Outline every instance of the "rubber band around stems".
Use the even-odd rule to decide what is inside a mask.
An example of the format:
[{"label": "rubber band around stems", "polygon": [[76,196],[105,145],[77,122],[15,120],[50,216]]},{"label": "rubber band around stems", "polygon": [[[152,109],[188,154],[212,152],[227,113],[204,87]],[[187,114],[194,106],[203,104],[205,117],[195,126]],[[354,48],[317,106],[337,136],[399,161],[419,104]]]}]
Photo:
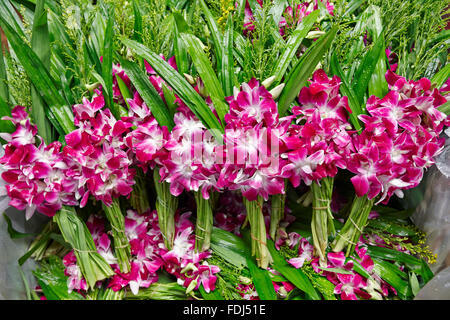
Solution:
[{"label": "rubber band around stems", "polygon": [[166,209],[167,209],[170,207],[167,205],[168,201],[164,201],[159,197],[157,197],[157,202]]},{"label": "rubber band around stems", "polygon": [[354,221],[350,216],[349,219],[356,228],[360,233],[363,233],[363,229],[362,231],[360,228]]},{"label": "rubber band around stems", "polygon": [[250,237],[251,235],[252,240],[254,240],[267,247],[267,243],[262,241],[262,240],[255,238],[255,236],[253,235],[254,234],[250,232]]},{"label": "rubber band around stems", "polygon": [[119,249],[128,247],[131,245],[128,243],[126,244],[125,244],[121,246],[115,246],[115,249]]},{"label": "rubber band around stems", "polygon": [[115,230],[117,232],[121,233],[125,233],[125,231],[123,230],[121,230],[117,228],[113,225],[111,223],[111,228]]},{"label": "rubber band around stems", "polygon": [[350,240],[346,237],[342,235],[340,235],[338,236],[344,239],[344,241],[345,241],[351,244],[356,246],[357,244]]}]

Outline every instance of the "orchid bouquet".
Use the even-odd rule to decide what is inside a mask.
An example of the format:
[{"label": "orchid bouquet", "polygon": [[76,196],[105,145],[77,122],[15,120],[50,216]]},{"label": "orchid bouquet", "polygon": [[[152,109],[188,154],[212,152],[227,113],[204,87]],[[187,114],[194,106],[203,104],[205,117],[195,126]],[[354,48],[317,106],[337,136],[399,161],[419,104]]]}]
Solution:
[{"label": "orchid bouquet", "polygon": [[[133,299],[204,299],[208,300],[305,299],[411,299],[433,276],[429,266],[437,258],[425,244],[426,237],[408,218],[414,211],[401,206],[404,190],[416,188],[445,146],[444,130],[449,126],[450,69],[447,63],[448,32],[443,31],[445,0],[421,8],[418,14],[405,4],[399,10],[401,19],[436,17],[416,29],[401,28],[393,37],[391,21],[382,19],[387,5],[362,1],[285,1],[257,0],[185,1],[55,0],[19,1],[9,0],[0,4],[0,25],[5,39],[0,62],[0,126],[4,152],[0,159],[2,191],[10,206],[24,212],[27,221],[37,212],[50,218],[19,262],[20,266],[30,257],[41,263],[33,273],[38,285],[27,292],[30,299],[77,299],[110,300]],[[415,73],[408,66],[413,56],[428,67]],[[11,236],[30,237],[16,231],[6,215]],[[409,48],[401,42],[410,38]]]}]

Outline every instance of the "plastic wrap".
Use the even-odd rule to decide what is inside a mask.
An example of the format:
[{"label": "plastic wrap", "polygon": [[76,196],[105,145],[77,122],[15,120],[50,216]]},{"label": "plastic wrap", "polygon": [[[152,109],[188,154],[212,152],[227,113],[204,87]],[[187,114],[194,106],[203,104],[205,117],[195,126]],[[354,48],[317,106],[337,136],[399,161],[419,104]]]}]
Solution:
[{"label": "plastic wrap", "polygon": [[436,276],[417,294],[416,299],[450,299],[450,137],[446,142],[444,150],[436,160],[436,166],[431,169],[427,174],[425,192],[424,190],[423,198],[412,216],[412,220],[417,227],[427,233],[427,244],[437,256],[437,262],[429,266]]},{"label": "plastic wrap", "polygon": [[[6,300],[26,299],[26,292],[24,282],[21,276],[18,261],[19,258],[26,253],[33,237],[29,237],[20,239],[11,239],[7,230],[7,223],[2,214],[0,218],[0,300]],[[44,223],[49,220],[45,216],[39,215],[34,215],[29,221],[25,221],[25,216],[23,212],[20,212],[13,208],[8,208],[5,213],[11,220],[14,229],[20,232],[27,233],[37,233],[41,230]],[[28,259],[21,268],[31,288],[35,288],[36,282],[31,272],[37,266],[33,259]]]}]

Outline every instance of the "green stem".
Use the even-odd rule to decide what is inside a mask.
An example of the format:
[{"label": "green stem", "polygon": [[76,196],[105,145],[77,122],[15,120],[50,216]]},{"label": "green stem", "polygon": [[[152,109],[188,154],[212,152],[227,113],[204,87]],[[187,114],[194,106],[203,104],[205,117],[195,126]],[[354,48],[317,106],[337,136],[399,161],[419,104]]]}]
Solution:
[{"label": "green stem", "polygon": [[135,177],[136,182],[133,188],[131,195],[130,201],[132,206],[139,214],[143,214],[145,212],[150,209],[150,205],[148,199],[145,176],[141,169],[139,169]]},{"label": "green stem", "polygon": [[271,198],[271,213],[270,226],[270,230],[269,232],[272,239],[275,240],[276,235],[280,222],[284,217],[285,206],[286,194],[276,194],[278,195],[273,195]]},{"label": "green stem", "polygon": [[328,236],[335,233],[333,218],[330,206],[332,195],[334,180],[334,178],[326,177],[321,180],[320,185],[314,181],[311,186],[311,191],[313,196],[312,203],[313,206],[311,226],[313,242],[316,252],[319,256],[321,261],[326,261],[326,250],[328,246]]},{"label": "green stem", "polygon": [[203,198],[201,191],[196,191],[198,192],[194,192],[195,199],[197,206],[197,212],[196,229],[195,233],[196,237],[195,247],[197,251],[203,251],[208,250],[210,246],[212,229],[213,223],[213,214],[211,206],[211,200],[209,199],[207,200]]},{"label": "green stem", "polygon": [[248,220],[250,224],[250,232],[252,247],[252,255],[255,256],[259,267],[267,269],[269,264],[273,261],[269,251],[267,247],[267,237],[263,213],[262,211],[263,205],[263,198],[259,196],[256,201],[250,201],[243,197],[243,201],[246,208]]},{"label": "green stem", "polygon": [[112,203],[110,207],[103,205],[104,210],[107,218],[111,226],[114,243],[115,254],[118,260],[119,266],[122,273],[127,273],[131,270],[130,266],[131,254],[131,250],[130,245],[125,233],[125,220],[120,207],[119,200],[115,198]]},{"label": "green stem", "polygon": [[333,251],[336,252],[342,251],[346,246],[347,248],[346,255],[348,256],[352,253],[355,246],[367,222],[369,214],[373,206],[374,200],[369,200],[367,196],[359,197],[355,196],[351,207],[349,216],[347,220],[342,228],[338,234],[333,244]]},{"label": "green stem", "polygon": [[165,245],[167,249],[171,249],[173,244],[175,232],[175,225],[174,218],[176,210],[178,206],[178,198],[173,196],[170,192],[170,185],[165,182],[160,182],[161,178],[159,174],[158,168],[155,168],[153,172],[154,172],[154,183],[157,196],[156,203],[156,208],[158,215],[159,226],[163,236]]}]

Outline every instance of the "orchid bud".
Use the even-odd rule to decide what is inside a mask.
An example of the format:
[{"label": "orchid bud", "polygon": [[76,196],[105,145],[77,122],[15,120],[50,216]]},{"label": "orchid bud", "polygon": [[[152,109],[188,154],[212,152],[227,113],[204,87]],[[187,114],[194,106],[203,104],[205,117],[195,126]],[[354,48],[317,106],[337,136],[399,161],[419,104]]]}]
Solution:
[{"label": "orchid bud", "polygon": [[192,281],[188,286],[186,290],[186,294],[188,294],[192,291],[194,290],[197,285],[197,283],[198,283],[196,279]]},{"label": "orchid bud", "polygon": [[284,299],[287,297],[287,292],[285,288],[283,287],[285,286],[281,286],[278,291],[277,294],[279,298]]},{"label": "orchid bud", "polygon": [[270,87],[273,83],[276,78],[276,76],[272,76],[268,78],[261,83],[266,89]]},{"label": "orchid bud", "polygon": [[100,86],[100,83],[98,82],[96,83],[88,85],[90,84],[87,84],[85,85],[86,89],[89,89],[87,90],[92,91]]},{"label": "orchid bud", "polygon": [[198,269],[192,262],[188,264],[187,265],[187,266],[181,270],[181,274],[183,274],[187,272],[188,271],[194,271],[194,272],[198,270]]},{"label": "orchid bud", "polygon": [[253,281],[249,278],[243,276],[239,276],[239,282],[245,285],[250,285],[252,282]]},{"label": "orchid bud", "polygon": [[271,94],[273,99],[276,100],[280,95],[285,86],[285,84],[283,83],[279,85],[270,91],[269,91]]},{"label": "orchid bud", "polygon": [[191,75],[184,73],[184,76],[189,83],[189,84],[194,85],[196,84],[196,81],[195,80]]},{"label": "orchid bud", "polygon": [[324,34],[326,33],[323,31],[312,31],[307,34],[306,39],[314,39],[318,38]]}]

